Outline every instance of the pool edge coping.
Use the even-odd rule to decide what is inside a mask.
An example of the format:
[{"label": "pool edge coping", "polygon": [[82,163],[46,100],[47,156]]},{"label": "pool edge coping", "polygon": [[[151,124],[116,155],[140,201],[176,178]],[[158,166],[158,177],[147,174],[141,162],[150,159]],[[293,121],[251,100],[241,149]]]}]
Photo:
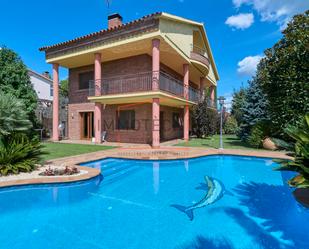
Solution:
[{"label": "pool edge coping", "polygon": [[[101,170],[85,166],[80,166],[80,164],[102,160],[109,158],[114,158],[136,160],[163,160],[161,161],[191,159],[208,156],[224,155],[231,156],[243,156],[260,158],[283,159],[294,159],[282,152],[254,151],[248,150],[248,151],[232,149],[227,149],[223,150],[217,149],[207,149],[207,150],[199,148],[188,148],[192,150],[197,150],[198,153],[184,156],[178,156],[166,158],[160,157],[142,157],[122,156],[117,153],[113,153],[112,149],[109,151],[112,153],[106,153],[94,152],[77,156],[62,158],[49,161],[46,163],[57,163],[62,162],[67,164],[71,166],[75,166],[81,170],[87,171],[87,173],[79,175],[66,176],[56,177],[45,177],[11,180],[0,182],[0,188],[9,187],[28,185],[46,184],[69,183],[81,181],[89,180],[101,174]],[[156,151],[165,150],[173,150],[170,148],[161,148]],[[65,163],[68,159],[73,160],[74,163]],[[96,158],[90,159],[89,156],[92,156]]]},{"label": "pool edge coping", "polygon": [[86,171],[87,173],[82,174],[78,175],[62,176],[58,176],[52,177],[54,176],[47,177],[31,178],[25,179],[11,180],[0,182],[0,188],[19,186],[32,185],[49,184],[66,183],[70,183],[89,180],[98,176],[102,173],[99,169],[82,166],[75,166],[80,170]]}]

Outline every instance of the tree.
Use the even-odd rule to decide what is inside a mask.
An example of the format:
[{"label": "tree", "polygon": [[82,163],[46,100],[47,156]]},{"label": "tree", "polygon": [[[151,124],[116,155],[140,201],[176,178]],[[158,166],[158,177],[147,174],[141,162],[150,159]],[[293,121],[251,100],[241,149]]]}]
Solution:
[{"label": "tree", "polygon": [[11,94],[4,94],[4,93],[0,91],[0,139],[2,139],[7,136],[11,135],[12,133],[19,132],[26,132],[30,127],[31,129],[31,123],[28,118],[28,116],[25,110],[24,111],[25,106],[23,102]]},{"label": "tree", "polygon": [[202,101],[197,104],[193,110],[193,131],[197,137],[201,138],[216,134],[217,127],[218,121],[218,115],[216,110],[208,107],[208,98],[204,98]]},{"label": "tree", "polygon": [[26,112],[24,103],[11,94],[5,94],[0,91],[0,176],[10,174],[10,173],[17,174],[21,172],[28,172],[33,170],[40,161],[41,150],[42,148],[39,141],[35,139],[30,139],[26,134],[31,126],[31,123]]},{"label": "tree", "polygon": [[252,128],[259,122],[268,120],[267,110],[268,106],[267,100],[265,94],[263,93],[257,80],[257,78],[254,78],[248,82],[249,84],[247,91],[246,89],[245,100],[241,111],[243,114],[242,121],[240,127],[239,135],[242,140],[247,140],[250,134]]},{"label": "tree", "polygon": [[69,84],[68,79],[67,79],[60,81],[60,95],[63,97],[67,98],[69,94]]},{"label": "tree", "polygon": [[34,90],[29,77],[27,68],[24,64],[19,56],[13,51],[3,46],[0,50],[0,91],[10,94],[23,101],[25,108],[26,113],[27,113],[32,124],[36,127],[37,121],[35,114],[35,111],[37,107],[37,96]]},{"label": "tree", "polygon": [[238,127],[237,122],[234,116],[228,116],[224,124],[224,133],[227,134],[236,134]]},{"label": "tree", "polygon": [[309,25],[308,10],[304,14],[296,15],[283,32],[283,36],[272,48],[265,50],[265,56],[261,61],[258,67],[257,76],[257,80],[263,92],[266,94],[269,104],[267,109],[272,122],[272,126],[276,136],[286,139],[288,138],[284,130],[289,125],[299,126],[303,117],[309,110],[309,31],[308,27]]},{"label": "tree", "polygon": [[231,112],[232,116],[233,115],[237,122],[238,126],[242,123],[243,113],[243,108],[245,101],[246,88],[242,87],[237,91],[234,91],[233,96]]}]

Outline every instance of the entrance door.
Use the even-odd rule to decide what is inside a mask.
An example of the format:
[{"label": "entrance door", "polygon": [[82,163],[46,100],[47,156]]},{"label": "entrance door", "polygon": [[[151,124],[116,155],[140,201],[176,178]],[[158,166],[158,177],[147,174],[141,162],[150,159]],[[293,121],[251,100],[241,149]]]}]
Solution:
[{"label": "entrance door", "polygon": [[81,139],[83,139],[90,140],[93,136],[94,138],[94,113],[92,112],[84,112],[82,113],[81,114]]},{"label": "entrance door", "polygon": [[164,141],[164,113],[162,110],[160,113],[160,141]]}]

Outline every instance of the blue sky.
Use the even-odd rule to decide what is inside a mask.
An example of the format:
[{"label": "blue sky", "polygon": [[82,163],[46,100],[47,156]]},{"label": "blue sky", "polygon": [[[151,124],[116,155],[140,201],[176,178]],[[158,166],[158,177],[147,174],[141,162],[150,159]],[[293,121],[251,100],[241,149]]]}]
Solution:
[{"label": "blue sky", "polygon": [[[0,21],[1,25],[0,40],[0,46],[4,45],[18,52],[28,67],[38,72],[51,71],[51,66],[45,63],[44,54],[38,51],[39,47],[60,42],[106,28],[107,24],[107,14],[118,11],[123,17],[125,22],[132,20],[153,12],[162,11],[188,18],[204,23],[206,28],[220,76],[218,84],[218,94],[226,96],[230,100],[233,89],[237,89],[249,79],[254,72],[256,64],[263,54],[264,50],[272,46],[281,36],[281,30],[292,15],[302,12],[309,7],[309,1],[305,0],[194,0],[112,0],[109,10],[105,0],[76,0],[28,1],[1,0],[1,10]],[[61,79],[67,78],[67,70],[61,70]]]}]

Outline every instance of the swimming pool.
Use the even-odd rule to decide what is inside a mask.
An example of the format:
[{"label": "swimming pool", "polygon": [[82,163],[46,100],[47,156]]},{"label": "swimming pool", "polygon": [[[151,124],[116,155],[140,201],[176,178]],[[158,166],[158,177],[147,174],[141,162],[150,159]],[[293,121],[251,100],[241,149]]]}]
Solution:
[{"label": "swimming pool", "polygon": [[210,156],[193,159],[165,161],[151,161],[116,159],[111,158],[82,165],[103,169],[104,180],[98,177],[91,180],[70,184],[20,186],[0,189],[0,248],[7,249],[51,249],[70,248],[74,249],[103,248],[111,249],[138,248],[146,249],[185,248],[233,248],[237,249],[274,248],[290,248],[305,249],[309,248],[309,210],[302,207],[294,200],[291,191],[284,183],[290,177],[290,173],[283,173],[271,170],[277,165],[272,160],[235,156]]}]

